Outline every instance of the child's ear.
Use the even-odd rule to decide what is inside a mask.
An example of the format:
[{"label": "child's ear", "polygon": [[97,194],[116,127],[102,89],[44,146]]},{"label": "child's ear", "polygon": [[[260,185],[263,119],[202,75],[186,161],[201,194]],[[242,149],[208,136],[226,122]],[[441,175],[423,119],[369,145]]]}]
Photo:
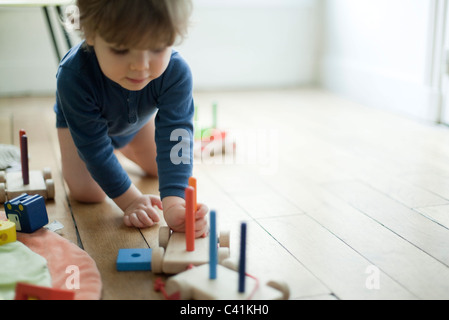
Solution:
[{"label": "child's ear", "polygon": [[91,35],[87,37],[86,38],[86,43],[90,46],[94,46],[95,40],[95,36]]}]

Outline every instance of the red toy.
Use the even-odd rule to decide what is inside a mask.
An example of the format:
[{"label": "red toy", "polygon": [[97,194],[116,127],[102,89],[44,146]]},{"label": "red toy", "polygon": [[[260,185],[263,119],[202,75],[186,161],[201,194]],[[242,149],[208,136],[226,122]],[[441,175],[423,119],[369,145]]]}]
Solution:
[{"label": "red toy", "polygon": [[16,291],[15,300],[74,300],[75,292],[73,291],[58,289],[46,287],[23,283],[17,283],[16,287]]}]

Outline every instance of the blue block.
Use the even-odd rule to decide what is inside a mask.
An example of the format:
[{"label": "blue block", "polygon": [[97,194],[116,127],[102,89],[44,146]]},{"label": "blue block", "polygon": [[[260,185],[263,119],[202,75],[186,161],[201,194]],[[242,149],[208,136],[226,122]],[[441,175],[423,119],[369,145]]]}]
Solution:
[{"label": "blue block", "polygon": [[27,233],[32,233],[49,223],[44,197],[38,195],[34,195],[22,194],[22,195],[11,200],[5,203],[5,211],[8,218],[10,220],[16,224],[16,231]]},{"label": "blue block", "polygon": [[116,266],[117,271],[151,271],[151,261],[152,251],[149,247],[144,249],[119,249]]}]

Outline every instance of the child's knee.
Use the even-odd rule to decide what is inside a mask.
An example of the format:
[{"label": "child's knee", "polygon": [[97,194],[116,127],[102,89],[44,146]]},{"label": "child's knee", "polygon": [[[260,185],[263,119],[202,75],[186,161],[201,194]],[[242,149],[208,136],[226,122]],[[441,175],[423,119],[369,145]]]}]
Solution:
[{"label": "child's knee", "polygon": [[73,189],[69,188],[70,190],[70,195],[71,199],[75,200],[82,203],[99,203],[103,202],[106,198],[106,194],[101,190],[90,190],[83,188],[85,189]]}]

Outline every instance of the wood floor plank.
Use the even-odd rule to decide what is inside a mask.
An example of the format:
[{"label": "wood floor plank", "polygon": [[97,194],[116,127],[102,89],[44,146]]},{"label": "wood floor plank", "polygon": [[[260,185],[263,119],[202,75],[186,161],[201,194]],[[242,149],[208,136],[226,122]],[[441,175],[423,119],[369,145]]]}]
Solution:
[{"label": "wood floor plank", "polygon": [[440,224],[449,229],[449,205],[441,205],[437,206],[432,206],[419,208],[415,209],[420,212],[426,216],[430,219]]},{"label": "wood floor plank", "polygon": [[428,190],[429,191],[446,199],[449,200],[449,175],[444,174],[440,173],[410,173],[401,177],[404,179],[415,185],[417,185]]},{"label": "wood floor plank", "polygon": [[371,274],[367,274],[367,268],[374,264],[358,253],[319,224],[306,215],[296,215],[283,217],[260,219],[262,226],[288,249],[293,255],[328,287],[338,299],[412,299],[417,298],[380,270],[380,289],[371,289],[366,284]]},{"label": "wood floor plank", "polygon": [[444,265],[402,237],[398,235],[363,213],[348,204],[345,199],[341,199],[322,187],[312,183],[296,182],[290,182],[289,186],[281,189],[281,180],[276,180],[276,186],[309,216],[365,258],[370,261],[412,294],[423,299],[445,299],[449,294],[448,288],[449,280],[448,268]]},{"label": "wood floor plank", "polygon": [[439,146],[440,141],[444,146],[444,141],[447,141],[447,128],[418,123],[411,120],[362,106],[340,101],[335,97],[321,99],[319,108],[312,107],[316,101],[310,101],[311,115],[301,112],[301,117],[287,117],[284,122],[293,122],[289,125],[295,126],[294,121],[299,132],[306,131],[312,138],[321,140],[338,147],[347,152],[357,157],[364,162],[374,164],[379,164],[397,174],[402,173],[416,172],[422,170],[439,170],[438,172],[448,172],[447,163],[449,159],[448,153]]},{"label": "wood floor plank", "polygon": [[360,176],[362,181],[392,198],[400,202],[410,208],[415,208],[449,204],[448,200],[437,194],[428,190],[421,185],[414,184],[400,177],[391,176],[380,172],[374,173],[371,172],[369,175]]},{"label": "wood floor plank", "polygon": [[[443,181],[438,185],[431,181],[426,184],[420,183],[419,177],[415,174],[405,175],[396,175],[395,171],[387,168],[388,164],[367,162],[355,156],[341,151],[336,150],[331,153],[328,150],[324,156],[319,155],[319,151],[313,153],[313,159],[302,159],[302,165],[294,164],[291,162],[286,164],[290,171],[290,175],[294,178],[306,177],[310,180],[320,183],[327,183],[335,181],[356,180],[360,180],[378,190],[402,203],[410,208],[449,204],[449,201],[443,196],[446,194],[438,194],[435,192],[442,193],[445,189],[442,188]],[[314,141],[315,149],[329,149],[333,147],[322,141]],[[445,179],[442,177],[438,177],[434,179]],[[414,178],[417,183],[412,183]]]},{"label": "wood floor plank", "polygon": [[[248,245],[247,251],[248,271],[251,275],[255,276],[263,283],[270,281],[277,281],[284,282],[289,286],[290,292],[290,299],[299,299],[306,296],[332,294],[331,289],[311,272],[299,259],[299,261],[289,252],[264,229],[255,220],[248,223],[247,231],[248,233],[247,237]],[[278,263],[282,260],[282,266]]]},{"label": "wood floor plank", "polygon": [[263,179],[258,173],[258,169],[251,168],[247,166],[231,166],[227,167],[213,166],[201,166],[207,172],[215,184],[219,185],[225,194],[229,195],[232,200],[238,204],[251,218],[255,219],[263,217],[269,217],[285,215],[300,214],[303,213],[280,193],[276,193],[269,185],[265,183]]},{"label": "wood floor plank", "polygon": [[378,192],[367,186],[358,182],[344,182],[340,183],[334,183],[326,185],[326,189],[337,195],[362,212],[413,244],[445,265],[449,267],[449,253],[447,249],[449,246],[449,230],[434,222],[418,212],[408,208],[383,194]]}]

